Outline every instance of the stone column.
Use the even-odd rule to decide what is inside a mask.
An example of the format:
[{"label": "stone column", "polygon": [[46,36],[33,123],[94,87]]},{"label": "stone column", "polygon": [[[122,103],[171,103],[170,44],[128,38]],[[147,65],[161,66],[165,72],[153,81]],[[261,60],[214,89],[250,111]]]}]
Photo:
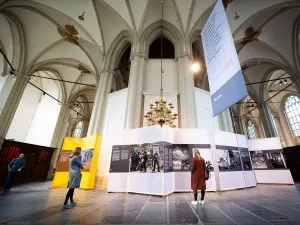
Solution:
[{"label": "stone column", "polygon": [[276,128],[275,130],[274,124],[272,119],[270,110],[268,104],[264,102],[263,102],[259,104],[258,103],[258,107],[260,111],[260,116],[263,126],[264,131],[267,138],[270,137],[277,137]]},{"label": "stone column", "polygon": [[180,120],[180,124],[182,128],[197,128],[197,122],[196,103],[195,99],[194,80],[193,74],[191,70],[192,61],[188,56],[184,56],[184,57],[178,59],[179,75],[179,82],[180,104],[180,114],[179,116]]},{"label": "stone column", "polygon": [[128,87],[127,102],[126,110],[125,125],[125,129],[132,129],[141,127],[142,107],[142,101],[144,85],[145,65],[145,59],[136,54],[133,54],[131,61],[131,65],[129,83]]},{"label": "stone column", "polygon": [[[96,94],[94,104],[87,134],[87,136],[90,136],[96,134],[102,134],[103,125],[103,121],[105,112],[106,99],[108,91],[109,90],[111,89],[111,85],[109,88],[109,80],[110,76],[113,76],[113,71],[109,70],[108,70],[101,72],[101,75]],[[111,81],[110,84],[112,83]]]},{"label": "stone column", "polygon": [[3,86],[0,92],[0,147],[2,146],[3,142],[8,131],[16,111],[27,84],[30,79],[30,76],[20,75],[13,77],[10,75],[6,75],[9,77],[7,77]]},{"label": "stone column", "polygon": [[55,129],[50,146],[56,149],[52,157],[51,163],[50,167],[48,171],[48,178],[52,178],[54,174],[53,173],[54,168],[56,168],[57,163],[63,141],[68,131],[68,125],[70,113],[70,103],[61,103],[61,107]]},{"label": "stone column", "polygon": [[222,113],[218,115],[219,119],[220,126],[220,130],[227,132],[235,133],[234,132],[234,127],[232,119],[230,112],[230,110],[228,109],[222,112]]}]

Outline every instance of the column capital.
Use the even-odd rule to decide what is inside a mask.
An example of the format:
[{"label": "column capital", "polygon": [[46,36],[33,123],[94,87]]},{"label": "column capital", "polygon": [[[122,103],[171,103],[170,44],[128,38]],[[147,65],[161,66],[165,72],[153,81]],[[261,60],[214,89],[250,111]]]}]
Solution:
[{"label": "column capital", "polygon": [[177,60],[187,57],[191,60],[193,60],[193,56],[189,53],[185,52],[186,53],[182,53],[182,54],[177,56],[175,60]]},{"label": "column capital", "polygon": [[116,72],[112,69],[101,69],[100,72],[100,74],[105,73],[112,73]]},{"label": "column capital", "polygon": [[31,78],[31,76],[30,75],[26,75],[21,73],[17,71],[12,72],[15,74],[17,78],[20,77],[21,77],[25,80],[29,81]]},{"label": "column capital", "polygon": [[137,52],[133,52],[130,57],[130,60],[132,60],[136,57],[143,58],[146,60],[147,58],[145,54],[143,53]]}]

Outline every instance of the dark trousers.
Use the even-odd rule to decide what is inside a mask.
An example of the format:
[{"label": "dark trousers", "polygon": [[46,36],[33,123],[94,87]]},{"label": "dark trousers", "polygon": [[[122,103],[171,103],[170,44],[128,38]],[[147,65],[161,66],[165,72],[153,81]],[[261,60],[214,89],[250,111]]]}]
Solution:
[{"label": "dark trousers", "polygon": [[70,199],[71,204],[73,201],[74,190],[76,190],[74,188],[70,188],[67,193],[64,204],[65,206],[67,204],[69,199]]},{"label": "dark trousers", "polygon": [[157,160],[154,160],[153,165],[154,163],[153,168],[153,173],[155,170],[157,164],[158,170],[159,173],[160,171],[159,164]]},{"label": "dark trousers", "polygon": [[8,176],[6,180],[5,187],[4,185],[4,190],[10,190],[10,189],[15,178],[17,174],[17,172],[8,172]]},{"label": "dark trousers", "polygon": [[141,171],[142,171],[144,167],[144,169],[145,173],[147,170],[146,166],[147,162],[148,161],[144,161],[141,166],[140,172]]},{"label": "dark trousers", "polygon": [[[197,201],[198,194],[197,190],[195,190],[193,191],[194,195],[194,201]],[[205,196],[205,190],[201,190],[201,201],[203,201]]]}]

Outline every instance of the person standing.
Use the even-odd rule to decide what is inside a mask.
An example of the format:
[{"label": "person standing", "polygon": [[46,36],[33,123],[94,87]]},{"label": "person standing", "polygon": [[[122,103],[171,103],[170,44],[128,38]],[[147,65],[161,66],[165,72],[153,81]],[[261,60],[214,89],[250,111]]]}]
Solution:
[{"label": "person standing", "polygon": [[[76,206],[77,204],[78,203],[74,202],[73,197],[75,188],[79,188],[80,186],[81,179],[82,175],[81,174],[81,170],[83,166],[81,159],[80,152],[81,154],[81,148],[77,147],[76,147],[72,153],[70,157],[69,166],[69,178],[68,187],[69,189],[66,195],[65,201],[63,206],[62,209],[63,210],[69,209]],[[70,205],[68,205],[68,202],[70,198]]]},{"label": "person standing", "polygon": [[142,172],[142,171],[144,167],[144,172],[147,172],[147,166],[148,158],[147,151],[145,151],[144,150],[142,159],[143,161],[142,162],[140,171]]},{"label": "person standing", "polygon": [[8,165],[8,174],[6,182],[4,188],[3,192],[5,193],[9,192],[14,180],[17,175],[25,166],[26,162],[24,158],[24,154],[22,153],[21,153],[18,158],[13,159]]},{"label": "person standing", "polygon": [[191,189],[193,190],[194,198],[194,202],[193,200],[191,204],[196,205],[198,204],[197,200],[198,194],[197,190],[201,190],[201,199],[199,202],[200,204],[204,204],[204,199],[206,186],[205,179],[205,162],[203,158],[202,158],[198,149],[195,149],[194,152],[194,156],[192,160],[191,179]]},{"label": "person standing", "polygon": [[158,168],[158,172],[160,172],[159,160],[159,156],[157,150],[153,156],[153,168],[152,172],[155,172],[156,164]]}]

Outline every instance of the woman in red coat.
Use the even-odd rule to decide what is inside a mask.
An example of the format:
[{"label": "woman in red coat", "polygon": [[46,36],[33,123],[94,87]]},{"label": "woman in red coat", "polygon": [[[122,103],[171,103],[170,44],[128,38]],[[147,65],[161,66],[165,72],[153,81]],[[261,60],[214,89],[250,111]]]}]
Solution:
[{"label": "woman in red coat", "polygon": [[199,201],[200,204],[204,204],[204,199],[206,186],[205,179],[205,162],[203,158],[201,156],[198,149],[194,149],[194,156],[192,160],[191,179],[191,189],[193,190],[194,196],[194,201],[192,201],[193,206],[194,205],[197,205],[198,202],[197,201],[198,194],[197,190],[201,190],[201,201]]}]

